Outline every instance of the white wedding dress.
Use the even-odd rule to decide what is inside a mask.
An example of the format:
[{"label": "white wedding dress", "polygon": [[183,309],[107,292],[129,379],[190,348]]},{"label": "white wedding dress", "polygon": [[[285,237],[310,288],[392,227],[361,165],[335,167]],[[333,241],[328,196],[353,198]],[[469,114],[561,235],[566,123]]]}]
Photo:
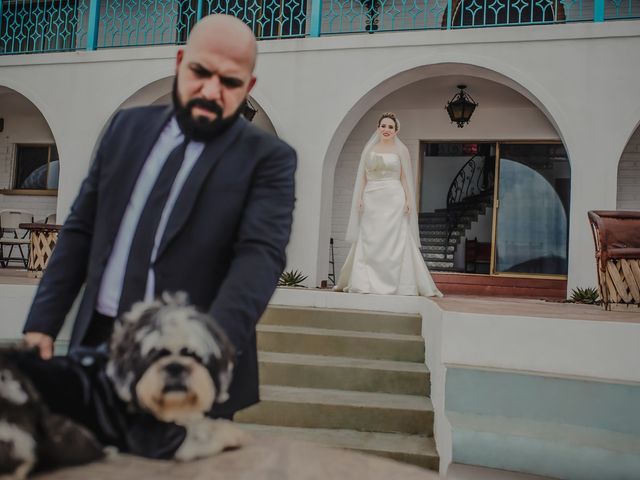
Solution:
[{"label": "white wedding dress", "polygon": [[415,211],[404,214],[405,194],[401,181],[401,161],[397,153],[378,153],[372,152],[367,156],[365,166],[366,184],[362,195],[363,209],[361,214],[357,240],[353,243],[335,289],[353,293],[393,294],[402,295],[442,296],[432,279],[420,253],[419,247],[410,230],[409,215],[416,215]]}]

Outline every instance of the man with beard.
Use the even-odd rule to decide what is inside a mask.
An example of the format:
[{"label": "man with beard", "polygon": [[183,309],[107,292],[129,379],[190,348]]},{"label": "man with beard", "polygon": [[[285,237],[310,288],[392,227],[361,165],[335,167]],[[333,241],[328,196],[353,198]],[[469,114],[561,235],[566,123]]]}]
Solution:
[{"label": "man with beard", "polygon": [[178,50],[172,107],[141,107],[116,113],[101,141],[95,159],[66,220],[48,268],[41,281],[24,328],[26,344],[38,347],[43,358],[52,357],[53,343],[83,283],[85,288],[71,335],[70,350],[102,345],[109,339],[115,319],[139,300],[149,300],[165,291],[186,291],[192,304],[211,314],[222,327],[237,350],[229,401],[214,407],[211,416],[232,418],[234,412],[259,401],[255,326],[272,294],[285,264],[285,248],[289,240],[294,202],[295,152],[285,143],[251,125],[240,115],[255,81],[256,40],[249,28],[234,17],[212,14],[194,27],[186,46]]}]

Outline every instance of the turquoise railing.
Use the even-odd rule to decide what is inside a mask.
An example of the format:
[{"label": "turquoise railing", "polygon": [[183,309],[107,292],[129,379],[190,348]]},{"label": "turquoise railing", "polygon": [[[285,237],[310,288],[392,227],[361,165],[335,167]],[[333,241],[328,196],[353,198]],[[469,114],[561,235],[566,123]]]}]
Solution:
[{"label": "turquoise railing", "polygon": [[85,26],[89,8],[89,0],[40,1],[36,0],[0,0],[0,54],[11,54],[49,52],[75,50],[86,45],[86,30]]},{"label": "turquoise railing", "polygon": [[225,13],[238,17],[251,27],[259,39],[286,38],[335,34],[431,29],[448,29],[594,21],[640,18],[640,0],[0,0],[0,54],[35,53],[118,47],[141,46],[184,43],[192,27],[202,16],[214,13]]}]

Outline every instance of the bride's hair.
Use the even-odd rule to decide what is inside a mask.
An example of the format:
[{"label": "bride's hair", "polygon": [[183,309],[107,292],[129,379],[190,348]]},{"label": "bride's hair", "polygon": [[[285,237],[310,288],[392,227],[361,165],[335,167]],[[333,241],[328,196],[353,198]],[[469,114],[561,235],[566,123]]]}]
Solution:
[{"label": "bride's hair", "polygon": [[378,121],[378,125],[379,127],[383,119],[388,118],[394,121],[395,127],[395,130],[398,131],[400,127],[400,125],[399,121],[394,113],[390,112],[387,112],[382,114]]}]

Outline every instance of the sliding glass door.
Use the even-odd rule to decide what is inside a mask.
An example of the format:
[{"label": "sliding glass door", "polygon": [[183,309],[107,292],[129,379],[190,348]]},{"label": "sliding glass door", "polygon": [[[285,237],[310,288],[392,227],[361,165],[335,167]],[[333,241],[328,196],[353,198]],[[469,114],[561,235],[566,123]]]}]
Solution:
[{"label": "sliding glass door", "polygon": [[560,144],[523,143],[519,144],[500,143],[499,148],[498,181],[494,236],[494,273],[536,275],[566,275],[567,271],[570,182],[570,167],[564,147]]}]

